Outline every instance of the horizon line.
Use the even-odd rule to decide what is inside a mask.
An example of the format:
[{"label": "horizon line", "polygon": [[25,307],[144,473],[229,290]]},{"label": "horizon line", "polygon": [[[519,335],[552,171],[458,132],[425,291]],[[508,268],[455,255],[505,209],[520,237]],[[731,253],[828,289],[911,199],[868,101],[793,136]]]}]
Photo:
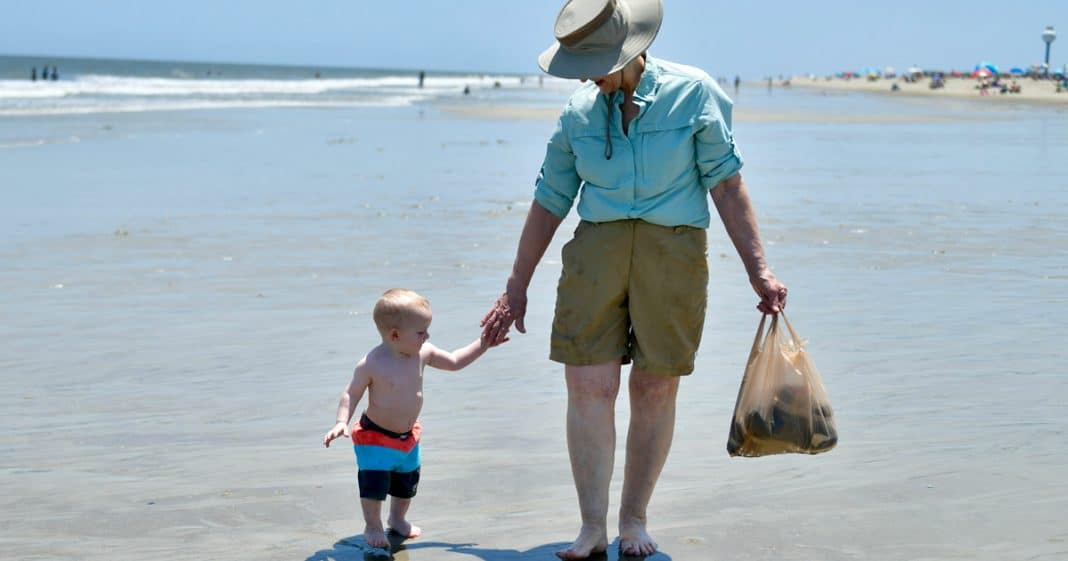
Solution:
[{"label": "horizon line", "polygon": [[345,70],[409,71],[417,75],[420,71],[457,74],[476,74],[518,76],[528,76],[544,73],[506,71],[439,69],[404,67],[349,66],[333,64],[317,64],[282,62],[250,62],[234,61],[173,59],[169,58],[157,59],[135,57],[131,58],[121,57],[54,54],[31,54],[0,52],[0,57],[17,58],[58,58],[78,60],[101,60],[158,63],[178,63],[212,65],[243,66],[270,66],[288,68],[303,68]]}]

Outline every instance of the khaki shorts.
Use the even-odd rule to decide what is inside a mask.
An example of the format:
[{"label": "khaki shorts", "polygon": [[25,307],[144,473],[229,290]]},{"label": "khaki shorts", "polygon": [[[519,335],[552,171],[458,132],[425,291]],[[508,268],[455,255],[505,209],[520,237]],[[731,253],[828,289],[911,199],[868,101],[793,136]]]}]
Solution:
[{"label": "khaki shorts", "polygon": [[550,359],[570,365],[595,365],[622,358],[624,365],[633,359],[637,366],[650,373],[677,376],[691,374],[702,333],[707,301],[708,264],[706,230],[689,226],[665,227],[638,220],[624,220],[603,223],[581,222],[562,251],[562,267],[552,331]]}]

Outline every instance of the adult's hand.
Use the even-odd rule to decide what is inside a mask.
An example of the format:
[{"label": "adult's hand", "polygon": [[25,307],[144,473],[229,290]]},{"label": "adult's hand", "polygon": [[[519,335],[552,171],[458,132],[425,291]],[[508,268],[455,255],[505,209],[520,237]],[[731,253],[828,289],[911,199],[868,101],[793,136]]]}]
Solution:
[{"label": "adult's hand", "polygon": [[752,287],[760,298],[760,303],[756,306],[762,312],[768,314],[776,314],[784,308],[786,304],[787,292],[787,287],[777,279],[773,273],[769,270],[765,270],[755,278],[751,280]]},{"label": "adult's hand", "polygon": [[517,287],[510,282],[508,288],[495,302],[491,308],[481,321],[480,325],[483,329],[482,338],[488,345],[496,345],[505,341],[510,328],[513,322],[520,333],[526,333],[524,322],[527,300],[526,289]]}]

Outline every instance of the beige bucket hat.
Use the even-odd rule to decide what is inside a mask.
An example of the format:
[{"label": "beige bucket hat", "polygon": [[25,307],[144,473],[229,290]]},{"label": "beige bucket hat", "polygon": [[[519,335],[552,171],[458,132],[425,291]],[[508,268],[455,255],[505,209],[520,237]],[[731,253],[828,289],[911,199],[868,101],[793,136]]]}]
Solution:
[{"label": "beige bucket hat", "polygon": [[655,38],[660,28],[663,14],[662,0],[568,0],[557,16],[554,33],[557,42],[541,53],[538,60],[540,68],[546,73],[563,78],[592,78],[606,75],[621,69],[629,62],[647,50]]}]

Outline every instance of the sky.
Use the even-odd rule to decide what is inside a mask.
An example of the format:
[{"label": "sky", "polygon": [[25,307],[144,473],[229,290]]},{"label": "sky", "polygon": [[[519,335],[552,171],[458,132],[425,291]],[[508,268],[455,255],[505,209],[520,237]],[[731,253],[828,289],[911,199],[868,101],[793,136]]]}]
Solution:
[{"label": "sky", "polygon": [[[0,0],[0,55],[38,55],[467,71],[537,73],[536,56],[552,42],[552,28],[563,0],[317,0],[297,3],[290,0]],[[872,67],[970,68],[982,60],[1007,68],[1042,62],[1045,47],[1040,34],[1050,24],[1062,35],[1052,44],[1051,63],[1056,68],[1068,63],[1068,0],[814,0],[807,2],[795,0],[664,0],[664,24],[649,53],[654,56],[697,66],[714,75],[750,78],[783,75],[823,74]]]}]

